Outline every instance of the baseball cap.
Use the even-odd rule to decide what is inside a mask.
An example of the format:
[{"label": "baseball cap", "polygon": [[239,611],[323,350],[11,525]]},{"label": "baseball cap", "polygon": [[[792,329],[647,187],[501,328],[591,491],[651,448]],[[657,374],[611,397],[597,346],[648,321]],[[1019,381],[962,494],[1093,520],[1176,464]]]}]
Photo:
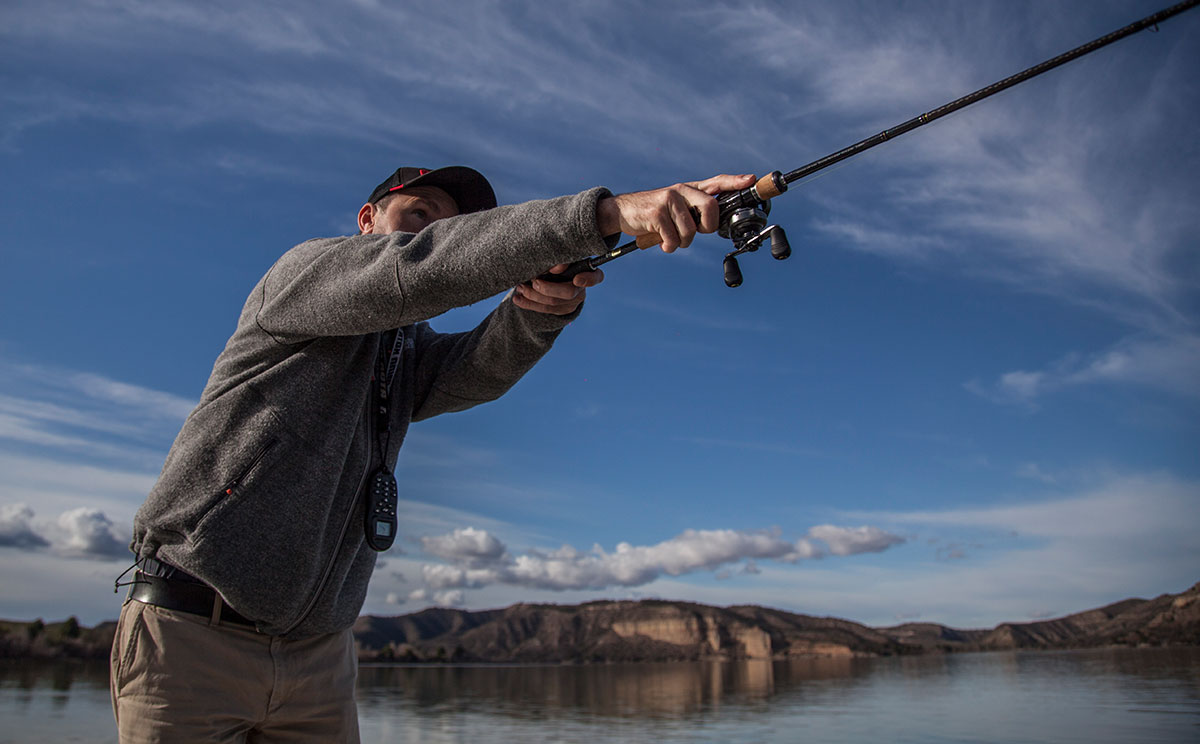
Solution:
[{"label": "baseball cap", "polygon": [[399,168],[373,191],[368,201],[373,204],[385,196],[412,186],[435,186],[442,189],[454,199],[460,212],[464,214],[493,208],[497,206],[494,191],[483,175],[473,169],[462,166],[450,166],[437,169],[406,167]]}]

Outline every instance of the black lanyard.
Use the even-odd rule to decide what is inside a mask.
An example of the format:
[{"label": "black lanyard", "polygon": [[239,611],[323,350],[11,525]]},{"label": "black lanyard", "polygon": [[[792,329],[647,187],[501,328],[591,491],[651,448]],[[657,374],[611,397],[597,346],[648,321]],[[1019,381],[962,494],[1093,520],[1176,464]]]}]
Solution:
[{"label": "black lanyard", "polygon": [[377,435],[380,439],[381,458],[385,459],[387,439],[390,435],[391,417],[388,403],[391,384],[397,372],[405,336],[400,328],[394,332],[390,353],[385,354],[387,333],[381,333],[379,354],[377,360],[374,391],[377,416],[376,427]]}]

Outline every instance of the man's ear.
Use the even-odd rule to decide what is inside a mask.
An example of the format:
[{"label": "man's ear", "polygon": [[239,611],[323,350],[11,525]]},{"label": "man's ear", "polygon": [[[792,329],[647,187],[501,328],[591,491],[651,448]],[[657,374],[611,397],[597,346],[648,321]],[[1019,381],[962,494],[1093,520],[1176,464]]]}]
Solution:
[{"label": "man's ear", "polygon": [[375,205],[371,203],[366,203],[361,208],[358,214],[358,226],[360,230],[360,234],[369,234],[373,230],[377,217],[377,211]]}]

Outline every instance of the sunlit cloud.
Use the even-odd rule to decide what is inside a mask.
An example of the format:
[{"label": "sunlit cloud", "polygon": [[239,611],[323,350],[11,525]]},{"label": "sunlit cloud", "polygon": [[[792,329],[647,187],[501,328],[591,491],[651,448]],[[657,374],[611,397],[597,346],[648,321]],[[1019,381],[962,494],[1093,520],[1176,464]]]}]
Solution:
[{"label": "sunlit cloud", "polygon": [[78,507],[61,513],[56,520],[38,523],[34,510],[24,503],[0,504],[0,548],[16,548],[35,551],[48,550],[61,557],[80,559],[108,559],[129,557],[128,538],[119,537],[112,521],[100,510],[87,507]]},{"label": "sunlit cloud", "polygon": [[85,507],[81,507],[64,513],[57,519],[57,524],[62,534],[60,549],[63,554],[69,557],[86,558],[128,558],[132,556],[128,546],[130,540],[118,538],[114,533],[112,521],[98,510]]},{"label": "sunlit cloud", "polygon": [[881,551],[905,541],[903,537],[869,526],[851,528],[823,525],[812,528],[806,536],[790,542],[773,530],[688,530],[673,538],[647,547],[621,543],[611,553],[596,545],[586,553],[567,545],[552,551],[531,550],[519,555],[511,555],[505,545],[492,534],[472,528],[457,529],[446,535],[422,538],[425,550],[450,564],[424,564],[421,578],[431,589],[480,588],[496,583],[557,591],[642,586],[664,576],[679,576],[702,570],[714,570],[727,564],[745,561],[744,575],[759,572],[755,559],[767,559],[789,563],[831,555],[844,556]]}]

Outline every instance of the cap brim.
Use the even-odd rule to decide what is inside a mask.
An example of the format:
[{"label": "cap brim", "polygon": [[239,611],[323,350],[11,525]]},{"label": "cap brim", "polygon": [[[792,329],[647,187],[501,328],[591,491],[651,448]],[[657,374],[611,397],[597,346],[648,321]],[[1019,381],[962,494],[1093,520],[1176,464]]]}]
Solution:
[{"label": "cap brim", "polygon": [[449,166],[430,171],[406,184],[404,188],[410,188],[416,186],[435,186],[447,192],[456,203],[461,214],[486,210],[497,206],[495,194],[490,184],[483,175],[471,168],[463,166]]}]

